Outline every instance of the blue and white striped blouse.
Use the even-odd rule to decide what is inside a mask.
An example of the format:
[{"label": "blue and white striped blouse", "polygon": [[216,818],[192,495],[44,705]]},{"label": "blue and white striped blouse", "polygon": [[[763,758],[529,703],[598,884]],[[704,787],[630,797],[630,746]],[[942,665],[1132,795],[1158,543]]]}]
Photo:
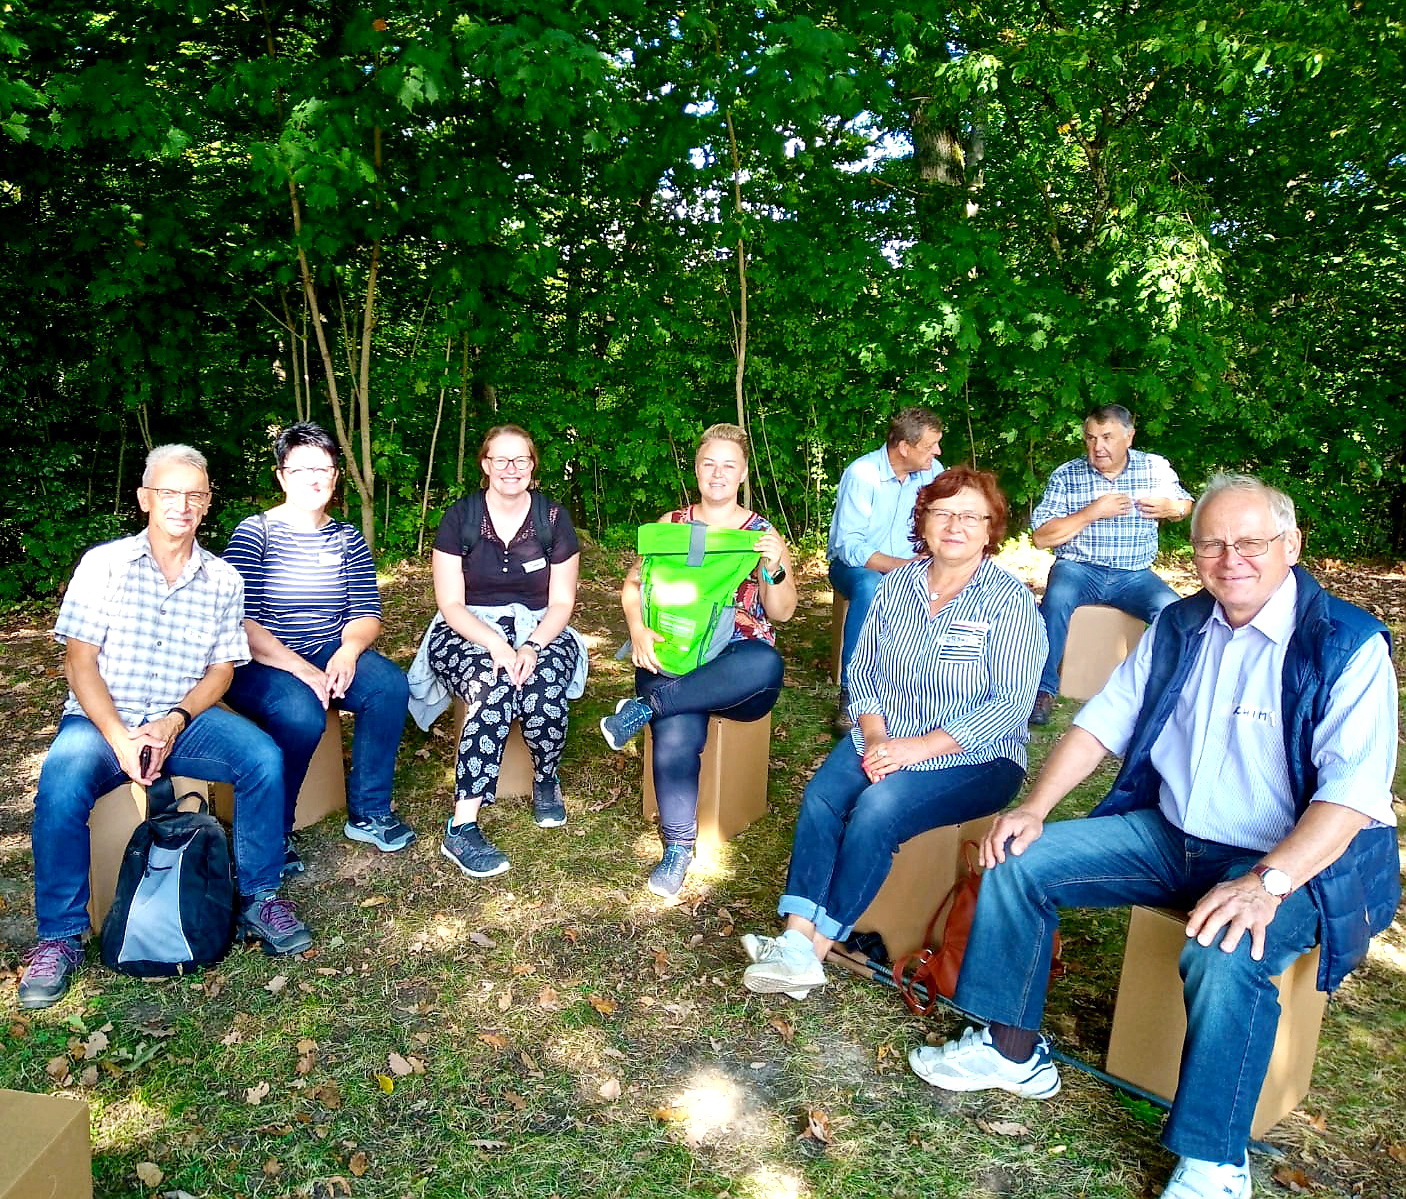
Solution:
[{"label": "blue and white striped blouse", "polygon": [[[891,737],[920,736],[942,728],[962,747],[961,752],[936,756],[913,764],[909,769],[926,770],[980,764],[1002,757],[1026,766],[1027,724],[1047,650],[1046,634],[1031,592],[1021,581],[986,558],[964,588],[934,616],[929,615],[927,570],[931,559],[924,557],[888,573],[881,582],[849,666],[850,715],[882,714]],[[857,752],[864,752],[863,736],[857,723],[850,736]]]},{"label": "blue and white striped blouse", "polygon": [[382,615],[372,555],[364,538],[352,525],[331,519],[318,531],[297,530],[277,518],[255,515],[239,523],[223,555],[245,579],[244,617],[257,621],[293,651],[305,655],[327,644],[339,642],[344,625],[355,619]]}]

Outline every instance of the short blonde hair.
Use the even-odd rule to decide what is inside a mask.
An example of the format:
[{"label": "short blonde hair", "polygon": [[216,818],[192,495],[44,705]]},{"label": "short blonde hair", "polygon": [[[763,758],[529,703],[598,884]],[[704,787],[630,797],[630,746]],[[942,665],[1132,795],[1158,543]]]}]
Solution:
[{"label": "short blonde hair", "polygon": [[723,422],[715,424],[704,430],[698,442],[695,457],[695,469],[701,460],[705,446],[712,441],[725,441],[737,445],[741,451],[745,462],[749,462],[751,450],[750,438],[743,428],[735,424]]}]

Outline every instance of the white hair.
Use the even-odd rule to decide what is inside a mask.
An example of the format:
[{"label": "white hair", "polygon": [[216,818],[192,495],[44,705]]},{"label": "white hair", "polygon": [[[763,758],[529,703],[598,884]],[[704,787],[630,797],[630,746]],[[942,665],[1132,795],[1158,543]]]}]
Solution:
[{"label": "white hair", "polygon": [[208,465],[205,456],[199,451],[187,445],[175,443],[154,447],[147,456],[142,478],[142,487],[149,487],[158,467],[169,461],[181,462],[199,469],[206,474],[208,481]]},{"label": "white hair", "polygon": [[1237,492],[1258,497],[1267,504],[1275,525],[1276,534],[1284,534],[1297,528],[1294,502],[1288,495],[1253,476],[1241,473],[1221,472],[1212,477],[1194,507],[1191,519],[1192,535],[1196,534],[1200,515],[1204,506],[1217,495],[1228,492]]}]

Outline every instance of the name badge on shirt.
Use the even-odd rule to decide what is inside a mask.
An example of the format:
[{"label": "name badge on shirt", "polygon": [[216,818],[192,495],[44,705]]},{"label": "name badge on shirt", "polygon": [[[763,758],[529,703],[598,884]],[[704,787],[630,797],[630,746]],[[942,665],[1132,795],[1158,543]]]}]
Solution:
[{"label": "name badge on shirt", "polygon": [[523,567],[524,573],[532,573],[544,569],[547,565],[545,557],[541,557],[536,559],[525,562]]},{"label": "name badge on shirt", "polygon": [[319,552],[318,559],[319,566],[340,566],[342,561],[341,554],[334,551],[324,551]]},{"label": "name badge on shirt", "polygon": [[954,620],[950,626],[939,653],[940,658],[946,660],[969,661],[976,660],[982,652],[989,627],[989,622],[965,620]]}]

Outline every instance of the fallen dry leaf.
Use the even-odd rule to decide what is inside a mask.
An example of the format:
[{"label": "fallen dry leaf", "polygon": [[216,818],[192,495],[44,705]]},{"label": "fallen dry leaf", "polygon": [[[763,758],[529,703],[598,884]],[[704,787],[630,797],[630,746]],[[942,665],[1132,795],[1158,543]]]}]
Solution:
[{"label": "fallen dry leaf", "polygon": [[164,1171],[155,1163],[148,1161],[143,1161],[136,1165],[135,1172],[138,1179],[145,1185],[149,1187],[157,1187],[164,1178]]},{"label": "fallen dry leaf", "polygon": [[1319,1132],[1323,1132],[1327,1130],[1328,1124],[1326,1113],[1319,1113],[1310,1117],[1309,1122],[1310,1126]]},{"label": "fallen dry leaf", "polygon": [[503,1050],[507,1049],[509,1044],[509,1040],[505,1035],[495,1032],[479,1033],[477,1038],[493,1047]]},{"label": "fallen dry leaf", "polygon": [[812,1138],[821,1144],[830,1144],[832,1137],[829,1118],[826,1113],[818,1109],[810,1109],[805,1114],[805,1126],[802,1136]]},{"label": "fallen dry leaf", "polygon": [[1031,1138],[1032,1134],[1029,1128],[1019,1122],[1009,1121],[992,1121],[976,1120],[978,1127],[989,1134],[998,1136]]},{"label": "fallen dry leaf", "polygon": [[92,1087],[96,1085],[99,1080],[100,1072],[97,1065],[89,1065],[82,1072],[80,1076],[80,1084],[86,1087]]},{"label": "fallen dry leaf", "polygon": [[488,936],[480,931],[474,930],[468,934],[471,943],[481,948],[490,949],[496,948],[496,942]]},{"label": "fallen dry leaf", "polygon": [[381,1073],[376,1073],[375,1077],[382,1092],[388,1095],[393,1093],[395,1085],[394,1080],[391,1076]]},{"label": "fallen dry leaf", "polygon": [[521,1111],[526,1109],[527,1102],[521,1094],[511,1090],[503,1091],[503,1098],[511,1104],[516,1110]]},{"label": "fallen dry leaf", "polygon": [[560,1010],[561,1006],[559,994],[554,987],[547,985],[542,988],[537,998],[537,1004],[541,1009],[551,1011]]},{"label": "fallen dry leaf", "polygon": [[297,1043],[298,1057],[295,1068],[296,1073],[301,1076],[310,1073],[316,1061],[317,1042],[310,1038],[303,1038]]},{"label": "fallen dry leaf", "polygon": [[472,1148],[493,1151],[502,1150],[507,1148],[507,1143],[503,1141],[483,1139],[475,1139],[467,1142],[467,1145]]},{"label": "fallen dry leaf", "polygon": [[388,1065],[392,1074],[398,1077],[403,1077],[411,1074],[415,1071],[408,1060],[399,1053],[393,1051],[388,1054]]},{"label": "fallen dry leaf", "polygon": [[288,975],[279,974],[274,976],[264,985],[264,989],[274,994],[282,992],[286,987],[289,981]]},{"label": "fallen dry leaf", "polygon": [[314,1089],[311,1096],[328,1109],[337,1109],[341,1107],[342,1101],[337,1083],[328,1082]]},{"label": "fallen dry leaf", "polygon": [[364,1176],[369,1166],[369,1160],[366,1152],[359,1150],[352,1154],[347,1165],[351,1173],[358,1178]]},{"label": "fallen dry leaf", "polygon": [[358,906],[361,908],[370,908],[380,906],[390,902],[390,897],[383,895],[373,895],[367,897],[359,902]]},{"label": "fallen dry leaf", "polygon": [[617,1011],[618,1005],[615,1001],[604,996],[592,993],[588,998],[589,1005],[602,1015],[610,1015]]},{"label": "fallen dry leaf", "polygon": [[775,1029],[785,1043],[789,1044],[793,1042],[795,1035],[794,1025],[783,1017],[777,1016],[768,1021],[769,1025]]},{"label": "fallen dry leaf", "polygon": [[599,1098],[612,1102],[619,1099],[621,1092],[621,1085],[618,1079],[612,1076],[605,1081],[598,1089]]},{"label": "fallen dry leaf", "polygon": [[97,1056],[109,1047],[109,1038],[103,1030],[99,1030],[90,1034],[83,1044],[83,1057],[90,1059]]},{"label": "fallen dry leaf", "polygon": [[224,983],[223,977],[217,973],[210,973],[205,976],[200,985],[200,989],[205,997],[209,999],[217,998],[223,989]]},{"label": "fallen dry leaf", "polygon": [[663,1123],[673,1123],[685,1119],[685,1113],[679,1109],[665,1106],[654,1108],[653,1117]]},{"label": "fallen dry leaf", "polygon": [[246,1104],[251,1105],[258,1105],[270,1092],[270,1084],[266,1081],[262,1081],[254,1086],[246,1089]]},{"label": "fallen dry leaf", "polygon": [[1304,1171],[1296,1167],[1286,1164],[1278,1167],[1273,1171],[1272,1177],[1275,1182],[1287,1189],[1292,1193],[1306,1193],[1315,1189],[1316,1184]]},{"label": "fallen dry leaf", "polygon": [[1394,1160],[1401,1163],[1406,1163],[1406,1143],[1398,1142],[1388,1145],[1387,1150],[1388,1155]]},{"label": "fallen dry leaf", "polygon": [[11,1038],[18,1039],[27,1036],[29,1031],[29,1024],[23,1020],[15,1020],[9,1025],[8,1034]]},{"label": "fallen dry leaf", "polygon": [[263,1162],[262,1170],[265,1176],[272,1178],[277,1177],[282,1174],[283,1168],[282,1164],[278,1159],[270,1157]]},{"label": "fallen dry leaf", "polygon": [[70,1068],[70,1060],[65,1054],[50,1058],[46,1063],[45,1070],[47,1075],[56,1081],[60,1082],[68,1076]]},{"label": "fallen dry leaf", "polygon": [[500,1012],[505,1012],[513,1005],[513,996],[511,988],[507,988],[499,997],[497,1001],[497,1006]]}]

